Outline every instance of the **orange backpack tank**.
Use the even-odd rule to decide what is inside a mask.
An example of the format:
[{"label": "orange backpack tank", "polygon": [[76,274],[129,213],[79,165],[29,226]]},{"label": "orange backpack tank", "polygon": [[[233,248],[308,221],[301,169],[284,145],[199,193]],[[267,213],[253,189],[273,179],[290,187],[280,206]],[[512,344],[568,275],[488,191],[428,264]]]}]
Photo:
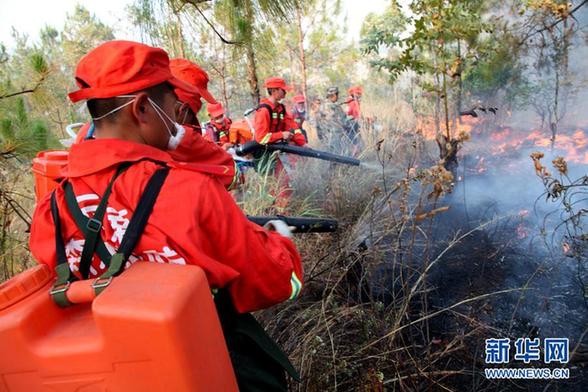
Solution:
[{"label": "orange backpack tank", "polygon": [[38,265],[0,285],[0,391],[56,391],[237,391],[237,385],[212,297],[204,272],[199,267],[137,262],[119,276],[95,299],[90,280],[73,282],[67,292],[68,299],[76,305],[61,309],[52,300],[48,292],[54,280],[54,274],[47,265]]},{"label": "orange backpack tank", "polygon": [[253,140],[253,135],[251,130],[248,124],[245,119],[241,119],[232,123],[229,131],[229,143],[241,145],[249,141]]},{"label": "orange backpack tank", "polygon": [[55,150],[53,151],[45,151],[39,152],[33,160],[32,170],[34,174],[35,182],[35,190],[36,200],[38,201],[46,194],[54,190],[63,176],[62,172],[67,165],[69,152],[64,150]]}]

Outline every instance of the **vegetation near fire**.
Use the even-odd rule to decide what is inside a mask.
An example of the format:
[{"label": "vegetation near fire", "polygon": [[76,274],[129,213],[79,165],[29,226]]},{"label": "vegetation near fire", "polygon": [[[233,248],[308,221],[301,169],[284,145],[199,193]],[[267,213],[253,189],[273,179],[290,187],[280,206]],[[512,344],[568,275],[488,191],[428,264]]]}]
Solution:
[{"label": "vegetation near fire", "polygon": [[[304,265],[304,287],[299,298],[254,314],[289,355],[302,380],[289,382],[292,391],[474,390],[586,391],[588,374],[588,113],[585,108],[588,97],[588,0],[426,0],[382,1],[381,10],[367,14],[360,26],[351,26],[350,13],[358,11],[356,0],[130,0],[118,24],[103,22],[81,1],[66,16],[63,26],[40,25],[36,37],[14,30],[11,41],[0,43],[0,282],[36,264],[30,254],[28,240],[35,200],[32,159],[40,150],[63,149],[67,124],[89,121],[84,105],[70,104],[66,94],[76,89],[74,73],[81,56],[105,41],[132,38],[199,64],[210,76],[209,88],[235,123],[267,93],[263,81],[272,76],[284,77],[305,100],[307,144],[316,149],[361,159],[361,166],[349,166],[299,156],[289,172],[289,203],[280,202],[282,179],[250,168],[233,196],[246,214],[337,218],[338,232],[301,234],[294,237]],[[569,338],[570,361],[558,367],[571,369],[569,380],[494,380],[486,378],[485,340],[493,338]],[[339,87],[342,108],[346,90],[359,84],[363,88],[357,140],[350,149],[337,142],[344,132],[322,118],[328,88]],[[509,367],[549,367],[553,365],[511,361]],[[203,109],[199,115],[202,124],[209,120]]]}]

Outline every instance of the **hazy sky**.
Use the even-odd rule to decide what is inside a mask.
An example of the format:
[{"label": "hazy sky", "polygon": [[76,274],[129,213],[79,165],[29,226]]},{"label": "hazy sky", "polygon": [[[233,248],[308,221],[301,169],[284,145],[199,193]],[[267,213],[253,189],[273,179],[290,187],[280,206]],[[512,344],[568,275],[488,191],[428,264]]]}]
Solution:
[{"label": "hazy sky", "polygon": [[[12,48],[12,42],[11,32],[13,27],[20,32],[26,33],[33,39],[37,39],[39,30],[47,24],[61,29],[67,12],[72,12],[76,3],[82,4],[98,17],[102,21],[111,26],[121,25],[120,21],[125,19],[125,6],[133,1],[131,0],[0,0],[0,41]],[[344,11],[348,16],[349,38],[358,40],[360,27],[364,17],[369,13],[383,10],[385,6],[389,4],[389,0],[343,0]],[[117,38],[133,38],[125,35],[125,31],[116,30]]]}]

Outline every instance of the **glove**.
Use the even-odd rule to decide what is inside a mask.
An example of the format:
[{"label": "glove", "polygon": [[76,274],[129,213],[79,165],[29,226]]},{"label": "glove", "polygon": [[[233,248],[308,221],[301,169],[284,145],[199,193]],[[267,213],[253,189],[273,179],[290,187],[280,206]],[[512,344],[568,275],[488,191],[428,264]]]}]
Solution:
[{"label": "glove", "polygon": [[264,225],[264,229],[265,228],[270,231],[274,231],[283,236],[287,238],[291,238],[292,236],[293,227],[288,226],[286,223],[281,220],[271,220]]}]

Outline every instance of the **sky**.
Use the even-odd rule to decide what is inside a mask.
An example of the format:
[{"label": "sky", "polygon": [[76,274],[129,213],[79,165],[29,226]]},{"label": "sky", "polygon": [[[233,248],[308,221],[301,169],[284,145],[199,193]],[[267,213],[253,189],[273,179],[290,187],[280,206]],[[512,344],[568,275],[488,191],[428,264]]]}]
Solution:
[{"label": "sky", "polygon": [[[93,13],[102,21],[111,26],[121,25],[125,17],[125,7],[133,1],[131,0],[22,0],[18,1],[12,0],[0,0],[0,42],[4,43],[8,48],[12,48],[12,39],[11,32],[13,27],[20,32],[28,34],[31,39],[36,40],[40,29],[47,24],[60,29],[63,25],[67,12],[72,13],[76,3],[82,4]],[[358,41],[362,21],[369,12],[382,12],[390,2],[389,0],[343,0],[343,9],[348,17],[348,39]],[[126,39],[134,38],[123,31],[116,31],[117,38]]]}]

